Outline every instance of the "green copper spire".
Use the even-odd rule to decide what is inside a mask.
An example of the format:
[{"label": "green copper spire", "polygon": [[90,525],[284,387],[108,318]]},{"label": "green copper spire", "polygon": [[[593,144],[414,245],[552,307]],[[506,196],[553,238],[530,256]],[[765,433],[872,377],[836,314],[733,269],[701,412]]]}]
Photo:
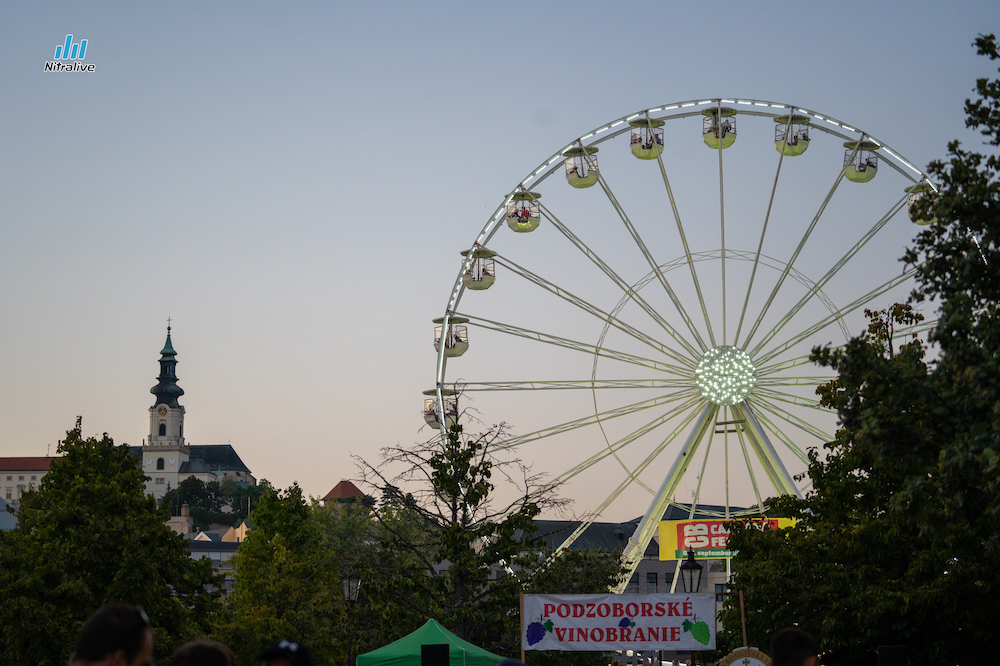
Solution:
[{"label": "green copper spire", "polygon": [[167,338],[164,347],[161,351],[160,368],[157,385],[151,388],[150,392],[156,396],[156,400],[153,406],[163,404],[171,408],[179,407],[177,399],[185,393],[177,384],[176,369],[176,353],[173,348],[170,333],[172,327],[168,326]]}]

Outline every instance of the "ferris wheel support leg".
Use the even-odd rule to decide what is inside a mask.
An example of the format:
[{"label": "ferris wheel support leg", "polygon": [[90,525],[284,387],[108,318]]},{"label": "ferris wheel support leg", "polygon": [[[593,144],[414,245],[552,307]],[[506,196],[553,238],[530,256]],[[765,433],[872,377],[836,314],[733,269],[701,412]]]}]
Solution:
[{"label": "ferris wheel support leg", "polygon": [[777,493],[793,495],[801,499],[802,496],[791,477],[785,468],[749,405],[745,401],[732,406],[736,416],[745,421],[745,432],[757,457]]},{"label": "ferris wheel support leg", "polygon": [[623,592],[636,569],[651,539],[658,529],[659,524],[670,500],[689,466],[700,443],[714,420],[718,408],[714,403],[708,402],[692,425],[692,429],[688,437],[636,530],[630,538],[622,554],[622,564],[625,570],[622,580],[612,591],[619,594]]}]

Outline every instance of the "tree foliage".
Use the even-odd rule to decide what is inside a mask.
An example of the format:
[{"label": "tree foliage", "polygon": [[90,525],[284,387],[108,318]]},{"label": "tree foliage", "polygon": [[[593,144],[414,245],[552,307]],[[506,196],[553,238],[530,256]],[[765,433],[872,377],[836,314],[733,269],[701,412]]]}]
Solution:
[{"label": "tree foliage", "polygon": [[313,506],[305,500],[299,485],[295,484],[281,492],[267,486],[250,518],[256,528],[249,533],[233,557],[234,579],[232,591],[227,601],[227,618],[216,634],[234,649],[240,663],[249,666],[268,645],[282,639],[300,640],[311,647],[319,665],[338,663],[343,653],[334,639],[336,627],[343,617],[343,601],[335,555],[325,545]]},{"label": "tree foliage", "polygon": [[[917,268],[917,287],[909,303],[870,313],[869,331],[840,350],[815,350],[813,359],[838,371],[838,379],[818,390],[822,403],[837,410],[841,426],[824,459],[812,451],[809,470],[814,489],[804,501],[784,496],[769,503],[770,511],[798,519],[795,528],[763,532],[748,523],[732,526],[731,547],[739,550],[733,586],[746,594],[750,643],[767,645],[772,632],[796,623],[820,637],[825,664],[875,664],[879,644],[908,644],[911,659],[944,666],[988,660],[999,632],[989,618],[1000,581],[1000,322],[996,305],[1000,296],[1000,183],[996,150],[986,157],[952,142],[947,161],[931,163],[928,171],[941,187],[915,206],[913,217],[938,221],[919,235],[904,259]],[[966,102],[967,125],[983,132],[988,146],[1000,146],[1000,79],[977,81],[978,100]],[[892,341],[897,330],[917,322],[911,305],[924,300],[940,306],[940,315],[929,336],[933,357],[919,340]],[[722,616],[732,645],[739,630],[739,610],[731,598]],[[998,53],[993,35],[975,40],[979,53],[996,61]]]},{"label": "tree foliage", "polygon": [[129,602],[146,610],[155,629],[157,654],[168,655],[180,643],[210,631],[213,615],[219,606],[221,578],[213,573],[210,563],[190,559],[184,540],[165,526],[166,514],[157,509],[155,499],[145,494],[145,478],[128,446],[116,446],[106,433],[101,439],[82,437],[80,419],[59,447],[60,458],[54,460],[38,489],[23,494],[16,529],[0,535],[0,632],[5,662],[24,664],[65,664],[76,634],[85,619],[101,605],[115,601]]},{"label": "tree foliage", "polygon": [[209,530],[218,525],[237,526],[247,519],[250,511],[269,484],[265,479],[256,485],[243,487],[227,476],[218,481],[205,482],[194,476],[185,479],[175,488],[169,489],[161,500],[161,505],[167,507],[173,515],[180,515],[181,505],[188,503],[195,530]]}]

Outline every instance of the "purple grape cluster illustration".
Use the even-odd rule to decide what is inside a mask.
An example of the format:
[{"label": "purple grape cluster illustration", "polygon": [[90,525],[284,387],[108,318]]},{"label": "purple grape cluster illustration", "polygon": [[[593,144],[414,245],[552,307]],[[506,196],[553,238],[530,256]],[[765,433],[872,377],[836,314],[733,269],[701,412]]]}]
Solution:
[{"label": "purple grape cluster illustration", "polygon": [[553,632],[553,624],[551,620],[546,618],[544,623],[540,622],[533,622],[529,624],[526,630],[526,637],[529,646],[533,646],[542,640],[547,632]]},{"label": "purple grape cluster illustration", "polygon": [[635,627],[635,622],[628,617],[623,617],[620,621],[618,626],[621,628],[631,627]]},{"label": "purple grape cluster illustration", "polygon": [[700,643],[707,646],[709,644],[711,635],[708,624],[703,621],[698,621],[696,616],[695,621],[687,620],[683,622],[682,627],[684,632],[690,632],[693,638]]}]

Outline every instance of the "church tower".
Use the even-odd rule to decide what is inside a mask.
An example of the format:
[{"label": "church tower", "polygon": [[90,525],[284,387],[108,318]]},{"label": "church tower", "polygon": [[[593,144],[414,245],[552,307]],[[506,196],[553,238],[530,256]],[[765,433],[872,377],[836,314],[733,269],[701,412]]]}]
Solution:
[{"label": "church tower", "polygon": [[149,437],[142,447],[143,471],[149,479],[146,489],[158,499],[164,495],[168,485],[175,489],[178,484],[178,473],[183,465],[189,461],[190,448],[186,445],[183,430],[185,408],[177,402],[184,392],[177,384],[176,367],[176,353],[172,346],[170,329],[168,325],[166,341],[159,360],[160,370],[157,384],[149,390],[155,397],[154,405],[150,409],[150,428]]}]

